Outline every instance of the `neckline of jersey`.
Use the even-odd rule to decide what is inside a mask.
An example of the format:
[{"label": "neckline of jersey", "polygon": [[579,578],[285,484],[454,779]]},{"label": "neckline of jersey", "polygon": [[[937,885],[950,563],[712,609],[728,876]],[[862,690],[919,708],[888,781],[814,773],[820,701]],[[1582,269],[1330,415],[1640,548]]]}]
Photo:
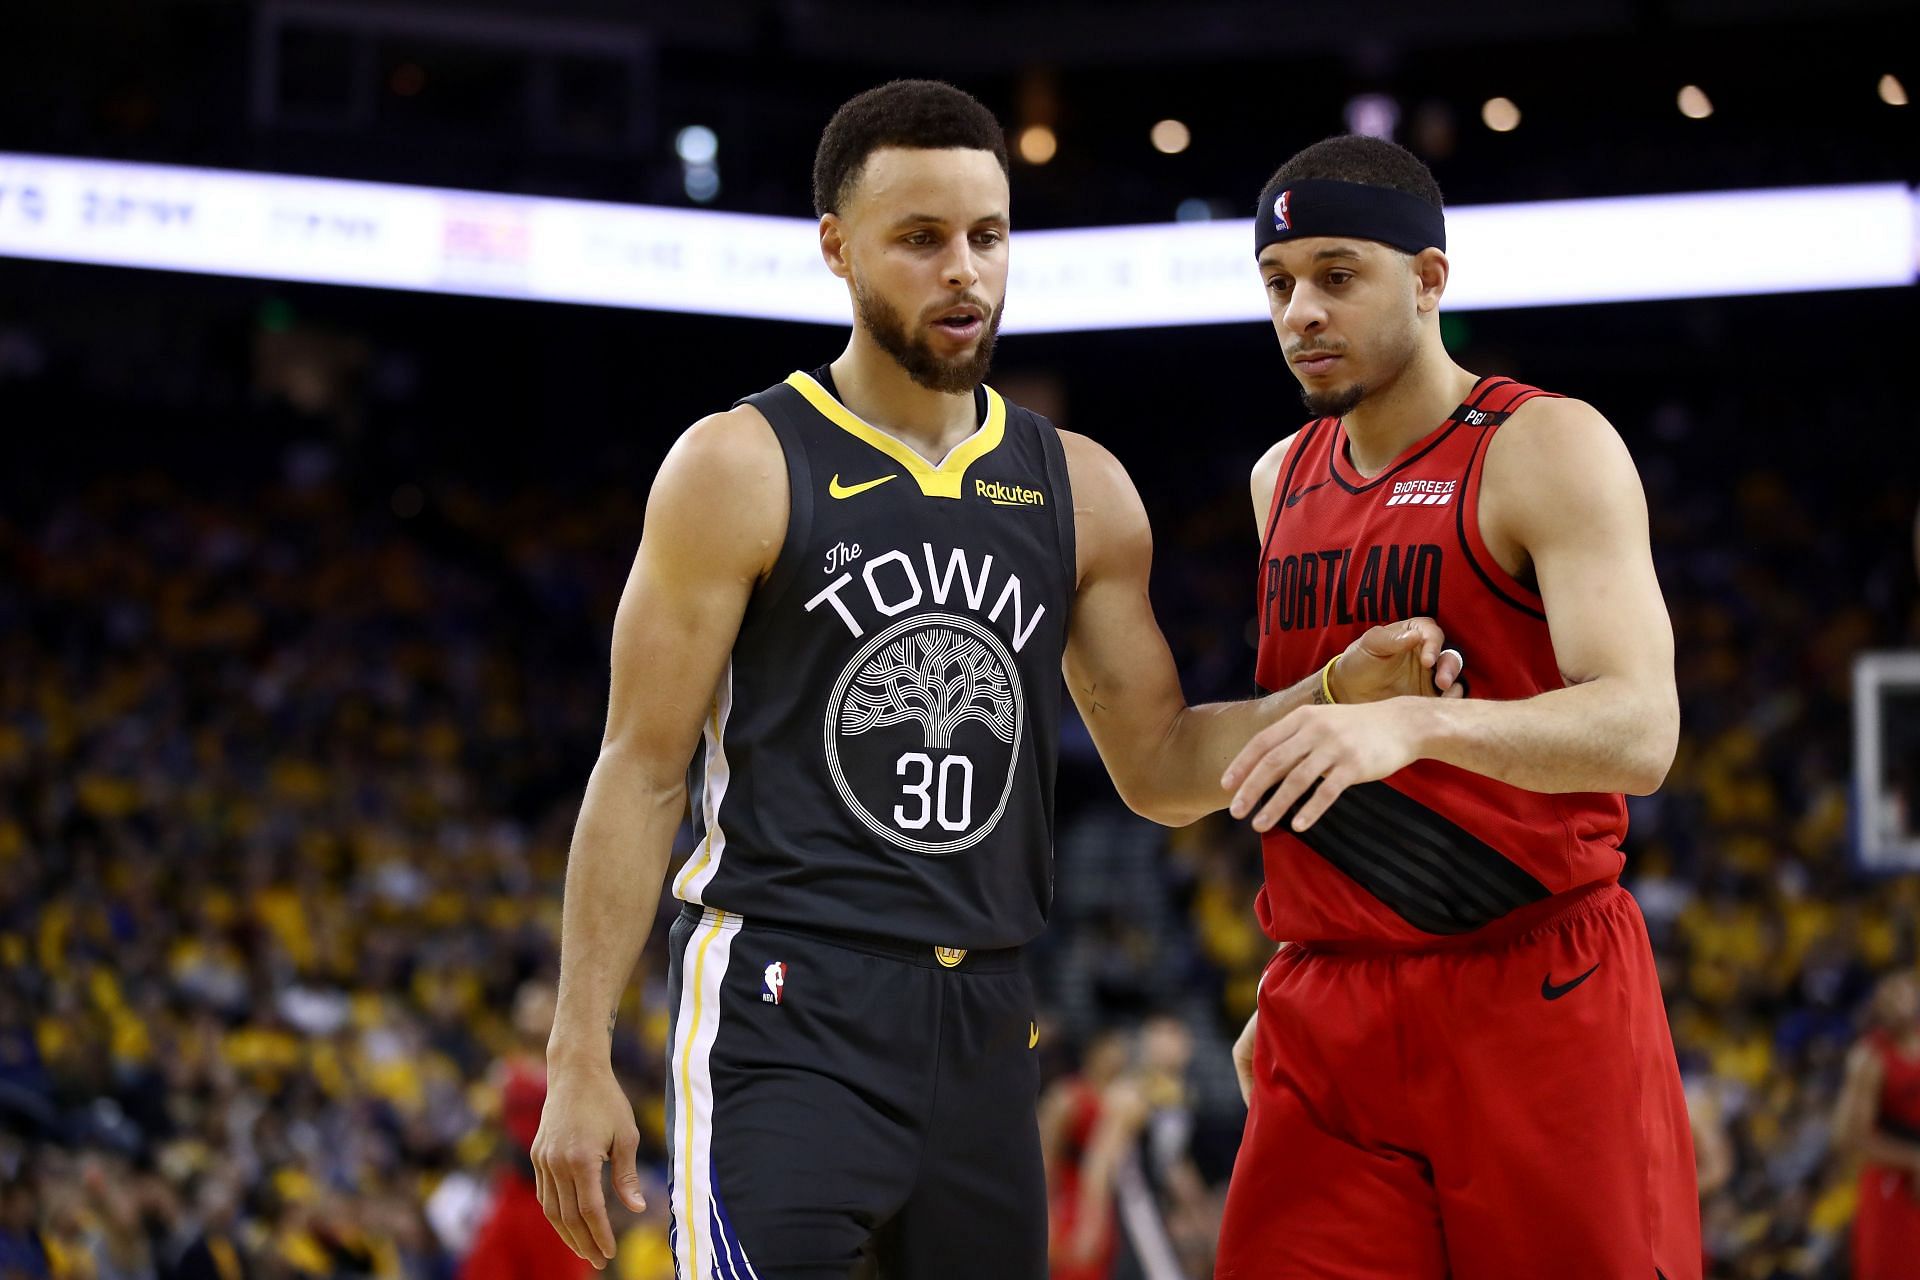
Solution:
[{"label": "neckline of jersey", "polygon": [[997,448],[1004,436],[1005,402],[990,386],[980,385],[986,401],[984,420],[974,432],[953,446],[937,464],[900,440],[856,415],[809,373],[796,370],[785,379],[819,412],[832,423],[901,465],[915,480],[926,497],[960,498],[963,477],[971,464]]},{"label": "neckline of jersey", "polygon": [[1329,475],[1349,492],[1360,493],[1373,488],[1397,472],[1415,463],[1440,444],[1449,432],[1464,421],[1468,413],[1494,389],[1494,385],[1511,381],[1496,375],[1482,375],[1465,400],[1429,432],[1410,444],[1380,472],[1371,477],[1363,477],[1348,455],[1348,438],[1343,419],[1332,419],[1334,432],[1329,451]]}]

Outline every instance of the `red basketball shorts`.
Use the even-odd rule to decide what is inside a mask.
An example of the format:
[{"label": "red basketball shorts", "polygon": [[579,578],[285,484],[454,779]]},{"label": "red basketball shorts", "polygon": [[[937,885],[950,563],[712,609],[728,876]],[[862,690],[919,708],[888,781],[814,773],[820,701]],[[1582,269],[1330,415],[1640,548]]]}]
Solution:
[{"label": "red basketball shorts", "polygon": [[1260,986],[1252,1103],[1227,1198],[1216,1280],[1267,1280],[1280,1277],[1489,1280],[1550,1277],[1554,1280],[1699,1280],[1702,1264],[1695,1166],[1686,1107],[1648,937],[1636,902],[1616,884],[1576,892],[1499,940],[1409,954],[1288,945],[1270,963]]}]

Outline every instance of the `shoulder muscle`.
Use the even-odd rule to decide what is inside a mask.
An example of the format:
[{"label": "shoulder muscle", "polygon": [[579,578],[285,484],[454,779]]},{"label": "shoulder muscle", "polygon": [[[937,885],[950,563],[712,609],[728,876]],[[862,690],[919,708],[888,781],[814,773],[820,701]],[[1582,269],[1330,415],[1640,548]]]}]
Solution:
[{"label": "shoulder muscle", "polygon": [[684,768],[755,585],[777,559],[788,515],[784,460],[770,426],[757,411],[743,407],[701,420],[683,434],[663,461],[649,495],[641,539],[614,621],[608,716],[603,748],[615,748],[644,761],[665,777]]},{"label": "shoulder muscle", "polygon": [[750,406],[741,406],[697,421],[680,436],[663,461],[649,495],[643,541],[657,551],[688,554],[692,564],[733,573],[750,573],[754,579],[763,578],[777,560],[786,529],[788,502],[786,466],[780,445],[765,417]]},{"label": "shoulder muscle", "polygon": [[1482,479],[1480,505],[1482,529],[1489,546],[1504,563],[1526,567],[1546,544],[1572,537],[1638,530],[1638,541],[1645,541],[1646,503],[1637,471],[1624,441],[1609,421],[1590,405],[1578,400],[1541,398],[1526,404],[1497,432],[1488,447]]},{"label": "shoulder muscle", "polygon": [[1063,430],[1059,432],[1067,462],[1074,503],[1078,579],[1084,582],[1090,575],[1116,563],[1139,565],[1151,556],[1151,532],[1143,503],[1125,468],[1111,452],[1085,435]]},{"label": "shoulder muscle", "polygon": [[1256,531],[1256,536],[1264,537],[1276,487],[1288,453],[1300,433],[1296,432],[1284,438],[1268,449],[1256,463],[1251,473],[1250,484]]}]

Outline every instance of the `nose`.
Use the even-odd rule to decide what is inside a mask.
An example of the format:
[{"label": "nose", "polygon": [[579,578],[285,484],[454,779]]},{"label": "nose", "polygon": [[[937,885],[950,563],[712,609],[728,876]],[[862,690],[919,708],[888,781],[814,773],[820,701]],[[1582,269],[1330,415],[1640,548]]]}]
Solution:
[{"label": "nose", "polygon": [[1300,335],[1309,335],[1325,325],[1326,319],[1325,310],[1312,289],[1304,284],[1298,284],[1289,298],[1282,315],[1282,321],[1287,328]]},{"label": "nose", "polygon": [[970,289],[979,279],[979,273],[974,260],[974,254],[970,240],[964,235],[955,240],[946,257],[943,267],[943,279],[947,287],[957,290]]}]

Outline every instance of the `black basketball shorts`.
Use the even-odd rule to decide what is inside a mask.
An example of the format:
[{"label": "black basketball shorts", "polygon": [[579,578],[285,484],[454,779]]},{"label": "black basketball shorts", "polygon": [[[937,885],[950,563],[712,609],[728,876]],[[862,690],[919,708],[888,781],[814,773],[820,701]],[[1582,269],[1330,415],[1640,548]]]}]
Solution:
[{"label": "black basketball shorts", "polygon": [[667,1101],[673,1246],[678,1280],[843,1280],[859,1266],[877,1263],[882,1280],[1045,1280],[1046,1204],[1035,1112],[1039,1079],[1034,1000],[1018,949],[975,953],[755,923],[716,909],[687,907],[671,928],[669,989],[674,1015]]}]

